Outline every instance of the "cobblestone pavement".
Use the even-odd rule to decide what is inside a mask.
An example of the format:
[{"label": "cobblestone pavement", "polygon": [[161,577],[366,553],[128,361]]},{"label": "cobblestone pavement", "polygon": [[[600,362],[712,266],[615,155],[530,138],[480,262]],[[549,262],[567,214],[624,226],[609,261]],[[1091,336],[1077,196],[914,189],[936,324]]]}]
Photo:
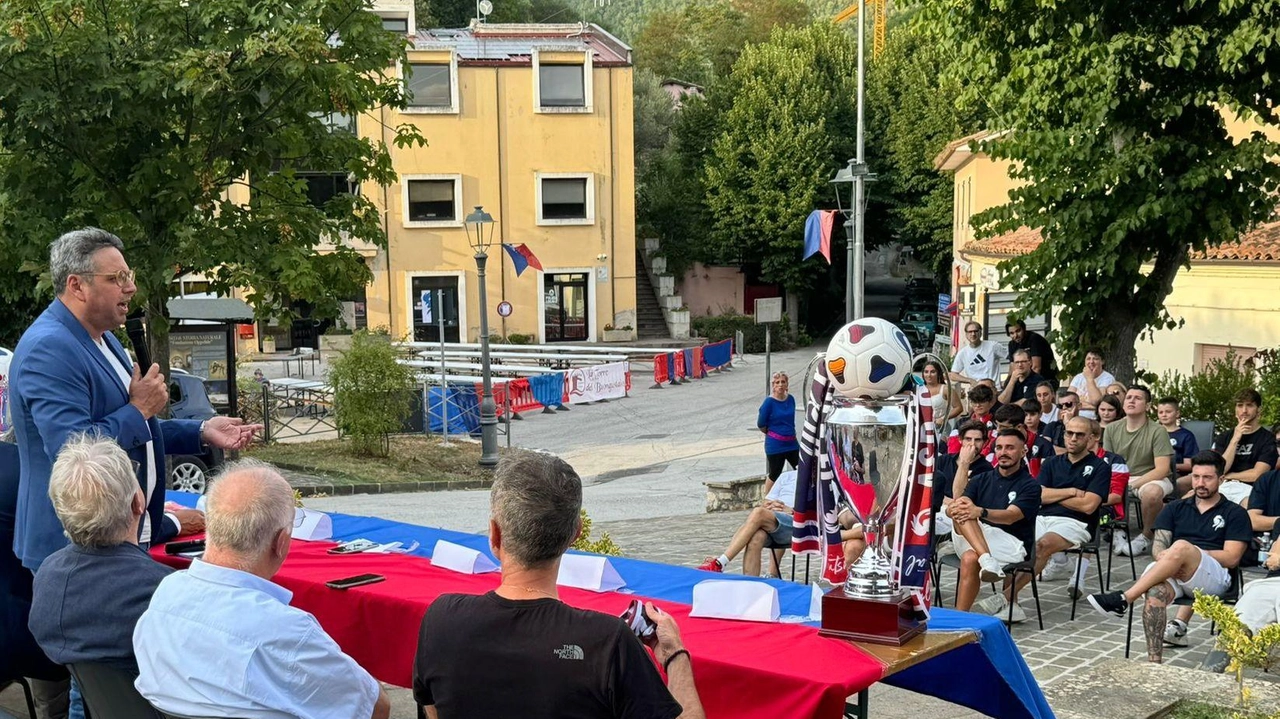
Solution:
[{"label": "cobblestone pavement", "polygon": [[[1028,621],[1013,626],[1012,637],[1043,688],[1064,677],[1081,673],[1106,659],[1124,657],[1126,620],[1098,614],[1082,597],[1078,602],[1075,621],[1070,620],[1071,600],[1066,590],[1067,580],[1038,583],[1045,630],[1037,629],[1035,606],[1029,586],[1018,599],[1028,615]],[[749,513],[743,511],[649,520],[603,522],[595,524],[592,530],[608,532],[629,557],[693,567],[724,551],[730,537]],[[915,717],[922,708],[942,710],[944,716],[979,716],[949,704],[878,684],[872,700],[873,716]],[[1175,666],[1196,668],[1212,644],[1208,623],[1196,618],[1191,621],[1187,648],[1165,648],[1165,662]],[[1133,579],[1127,557],[1113,557],[1112,586],[1119,589],[1129,586]],[[1146,661],[1139,606],[1135,612],[1131,661]],[[944,567],[942,584],[944,604],[953,607],[956,571]],[[1090,565],[1086,589],[1090,592],[1099,591],[1098,571]],[[782,562],[783,577],[790,576],[791,558],[789,552]],[[735,558],[728,571],[741,572],[740,558]],[[799,558],[797,580],[804,575],[805,561]],[[1137,568],[1140,573],[1149,557],[1138,557]],[[761,563],[767,570],[771,565],[767,555]],[[877,692],[892,701],[875,699]],[[812,574],[818,574],[815,563]]]}]

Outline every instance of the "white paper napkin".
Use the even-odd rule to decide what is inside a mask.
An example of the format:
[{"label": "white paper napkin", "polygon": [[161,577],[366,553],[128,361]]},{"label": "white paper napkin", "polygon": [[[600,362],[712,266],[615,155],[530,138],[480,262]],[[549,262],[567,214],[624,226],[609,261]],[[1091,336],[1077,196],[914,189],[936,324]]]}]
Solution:
[{"label": "white paper napkin", "polygon": [[498,565],[482,552],[454,543],[439,539],[433,550],[431,562],[435,566],[466,574],[477,574],[493,572],[499,569]]},{"label": "white paper napkin", "polygon": [[562,557],[557,583],[561,586],[575,587],[597,592],[614,591],[627,585],[606,557],[574,554],[569,553]]},{"label": "white paper napkin", "polygon": [[705,580],[694,586],[691,616],[766,622],[778,621],[780,614],[780,607],[777,589],[764,582],[724,580]]},{"label": "white paper napkin", "polygon": [[295,518],[291,536],[296,539],[311,541],[327,540],[331,539],[333,532],[331,518],[325,513],[300,507],[295,509]]}]

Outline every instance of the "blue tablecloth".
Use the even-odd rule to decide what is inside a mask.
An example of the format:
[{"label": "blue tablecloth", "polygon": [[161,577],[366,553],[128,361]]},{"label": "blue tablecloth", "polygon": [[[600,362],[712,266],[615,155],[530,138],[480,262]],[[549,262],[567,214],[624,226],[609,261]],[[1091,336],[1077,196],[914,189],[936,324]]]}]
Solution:
[{"label": "blue tablecloth", "polygon": [[[1040,688],[1002,622],[994,617],[945,609],[932,609],[928,627],[934,631],[974,631],[980,641],[948,652],[885,678],[886,683],[956,703],[995,717],[1050,719],[1054,716]],[[374,517],[330,513],[336,541],[364,538],[382,543],[399,541],[408,546],[415,541],[419,543],[414,555],[430,558],[437,540],[447,540],[491,555],[486,536],[391,521]],[[648,597],[691,604],[694,585],[708,577],[699,570],[619,557],[610,558],[629,591]],[[807,615],[811,598],[811,587],[781,580],[766,580],[729,574],[717,578],[746,581],[766,581],[778,589],[782,615]],[[167,498],[185,506],[195,506],[197,495],[170,491]]]}]

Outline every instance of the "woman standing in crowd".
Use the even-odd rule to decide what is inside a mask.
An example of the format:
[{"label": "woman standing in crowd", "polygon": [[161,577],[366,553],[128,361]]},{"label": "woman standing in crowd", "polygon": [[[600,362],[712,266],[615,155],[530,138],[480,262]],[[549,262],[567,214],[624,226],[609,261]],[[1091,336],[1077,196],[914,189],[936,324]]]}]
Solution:
[{"label": "woman standing in crowd", "polygon": [[951,387],[942,383],[943,378],[946,377],[946,370],[937,360],[927,359],[917,369],[921,374],[930,395],[933,412],[934,422],[939,428],[943,427],[951,420],[959,416],[963,410],[958,397]]},{"label": "woman standing in crowd", "polygon": [[764,490],[766,494],[771,490],[774,482],[784,469],[784,463],[790,464],[793,469],[798,469],[799,459],[799,446],[796,435],[795,426],[796,401],[789,393],[789,378],[785,372],[775,372],[771,379],[771,395],[765,398],[759,409],[757,425],[761,432],[765,434],[765,451],[767,462],[767,479]]}]

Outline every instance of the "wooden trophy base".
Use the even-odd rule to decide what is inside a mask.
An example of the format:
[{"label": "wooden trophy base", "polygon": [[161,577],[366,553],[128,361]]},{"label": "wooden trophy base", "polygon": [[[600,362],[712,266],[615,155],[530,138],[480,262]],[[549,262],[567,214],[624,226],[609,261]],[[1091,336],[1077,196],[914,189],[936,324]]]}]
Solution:
[{"label": "wooden trophy base", "polygon": [[898,598],[880,599],[871,599],[848,596],[843,587],[837,587],[823,596],[820,635],[871,643],[900,646],[925,631],[927,622],[917,618],[910,595],[905,593]]}]

